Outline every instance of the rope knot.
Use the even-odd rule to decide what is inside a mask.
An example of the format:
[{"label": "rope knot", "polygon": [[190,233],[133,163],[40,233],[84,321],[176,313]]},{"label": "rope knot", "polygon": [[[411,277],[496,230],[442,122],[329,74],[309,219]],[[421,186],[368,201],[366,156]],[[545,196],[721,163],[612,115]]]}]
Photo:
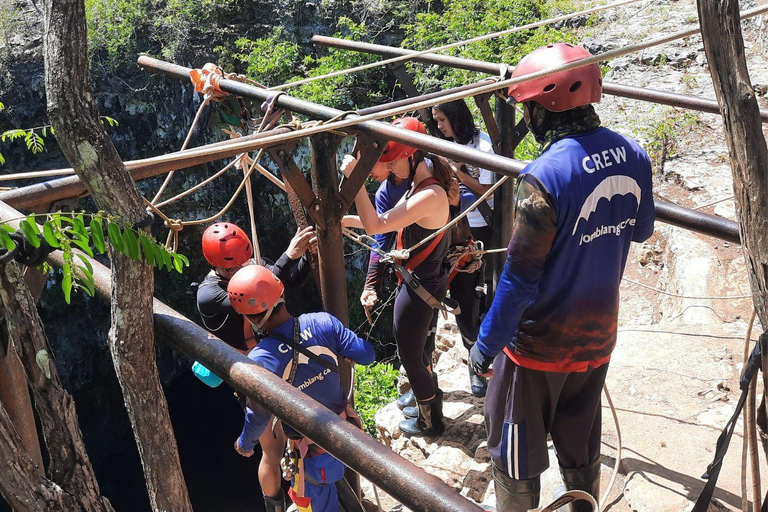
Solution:
[{"label": "rope knot", "polygon": [[183,229],[184,225],[182,219],[171,219],[169,218],[164,221],[164,225],[170,229],[170,230],[175,232],[179,232]]},{"label": "rope knot", "polygon": [[410,250],[408,249],[398,249],[391,251],[389,254],[392,258],[402,260],[406,260],[410,258]]}]

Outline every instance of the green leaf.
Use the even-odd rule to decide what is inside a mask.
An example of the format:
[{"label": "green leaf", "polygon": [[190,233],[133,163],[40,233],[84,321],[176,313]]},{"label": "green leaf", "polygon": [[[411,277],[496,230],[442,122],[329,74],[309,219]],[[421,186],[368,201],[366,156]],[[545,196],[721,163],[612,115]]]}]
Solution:
[{"label": "green leaf", "polygon": [[100,116],[100,120],[103,125],[105,122],[111,126],[117,126],[119,125],[118,121],[110,117],[106,116]]},{"label": "green leaf", "polygon": [[157,268],[162,270],[164,265],[163,249],[158,243],[153,243],[152,246],[155,261],[155,265]]},{"label": "green leaf", "polygon": [[47,242],[51,247],[55,248],[59,248],[61,245],[55,234],[51,221],[46,221],[43,226],[43,234]]},{"label": "green leaf", "polygon": [[178,256],[178,255],[171,253],[171,255],[174,267],[178,273],[182,273],[183,271],[184,266],[183,262]]},{"label": "green leaf", "polygon": [[5,141],[8,139],[11,141],[13,141],[19,138],[26,138],[27,134],[26,130],[20,129],[11,129],[13,130],[8,130],[4,132],[0,136],[0,140]]},{"label": "green leaf", "polygon": [[182,254],[177,253],[176,256],[178,256],[183,262],[186,267],[190,267],[190,263],[187,257]]},{"label": "green leaf", "polygon": [[33,230],[36,235],[40,234],[39,226],[37,225],[36,220],[34,215],[31,215],[27,216],[26,221],[29,223]]},{"label": "green leaf", "polygon": [[90,223],[90,231],[92,240],[95,247],[100,254],[104,254],[106,249],[105,245],[104,234],[101,219],[97,217],[93,217]]},{"label": "green leaf", "polygon": [[32,227],[28,221],[25,219],[20,222],[20,228],[28,241],[35,248],[39,248],[41,243],[36,233],[36,229]]},{"label": "green leaf", "polygon": [[6,161],[2,153],[0,153],[0,165],[4,165],[6,162]]},{"label": "green leaf", "polygon": [[9,234],[14,233],[16,230],[11,225],[7,224],[0,224],[0,229],[4,230],[5,231]]},{"label": "green leaf", "polygon": [[62,287],[64,294],[66,303],[69,304],[71,303],[72,277],[72,269],[70,263],[65,263],[63,266],[63,272]]},{"label": "green leaf", "polygon": [[171,255],[167,250],[163,249],[161,249],[163,262],[167,268],[168,270],[172,270],[174,267],[173,261]]},{"label": "green leaf", "polygon": [[13,251],[16,247],[16,243],[10,238],[8,233],[4,230],[0,230],[0,245],[9,251]]},{"label": "green leaf", "polygon": [[76,265],[82,275],[82,281],[87,293],[93,298],[95,291],[95,283],[93,275],[92,268],[91,269],[78,265]]},{"label": "green leaf", "polygon": [[140,255],[138,242],[135,234],[131,228],[126,228],[123,234],[123,240],[125,244],[127,254],[131,258],[135,260],[140,260]]},{"label": "green leaf", "polygon": [[88,232],[87,232],[82,214],[80,214],[72,219],[73,223],[73,227],[76,233],[83,235],[88,240]]},{"label": "green leaf", "polygon": [[44,139],[35,133],[34,130],[30,130],[25,138],[25,142],[28,150],[35,154],[39,153],[43,151],[44,143]]},{"label": "green leaf", "polygon": [[114,248],[119,252],[124,253],[124,246],[123,242],[122,235],[119,225],[113,222],[109,222],[108,227],[108,232],[109,238]]},{"label": "green leaf", "polygon": [[151,265],[155,267],[155,253],[153,247],[152,248],[153,243],[150,239],[142,234],[140,234],[139,237],[140,244],[143,251],[145,261]]},{"label": "green leaf", "polygon": [[76,254],[76,255],[84,264],[87,268],[88,272],[93,275],[93,268],[91,263],[88,258],[81,254]]},{"label": "green leaf", "polygon": [[73,239],[72,242],[74,244],[78,247],[85,253],[89,256],[93,258],[93,253],[88,243],[85,241],[78,239]]}]

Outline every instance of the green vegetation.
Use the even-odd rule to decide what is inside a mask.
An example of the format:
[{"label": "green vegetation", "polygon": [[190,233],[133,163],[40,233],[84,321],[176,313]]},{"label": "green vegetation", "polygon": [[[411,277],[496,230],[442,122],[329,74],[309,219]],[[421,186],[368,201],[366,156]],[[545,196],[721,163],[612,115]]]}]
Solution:
[{"label": "green vegetation", "polygon": [[[114,249],[132,259],[145,262],[159,269],[175,270],[181,274],[185,266],[189,267],[189,260],[183,255],[170,251],[150,236],[117,217],[109,216],[105,212],[67,214],[59,212],[48,214],[32,214],[21,220],[19,230],[15,229],[9,224],[10,220],[0,223],[0,249],[4,249],[3,257],[16,250],[22,241],[37,249],[45,241],[51,248],[61,250],[64,258],[62,288],[66,302],[70,303],[72,290],[83,289],[89,296],[94,296],[95,288],[92,265],[86,256],[93,258],[95,253],[102,254],[106,253],[106,243],[110,242]],[[47,271],[51,268],[43,262],[43,270]],[[38,224],[38,220],[43,220],[42,225]]]},{"label": "green vegetation", "polygon": [[376,430],[374,416],[379,409],[397,398],[397,387],[398,371],[390,363],[377,363],[367,366],[356,366],[354,382],[355,390],[355,409],[362,421],[364,429],[374,438],[379,437]]},{"label": "green vegetation", "polygon": [[665,162],[677,154],[679,138],[692,132],[700,123],[699,113],[684,111],[673,108],[665,108],[657,118],[658,120],[655,124],[635,130],[635,134],[647,141],[644,146],[650,157],[654,172],[663,173]]},{"label": "green vegetation", "polygon": [[[11,129],[0,133],[0,142],[12,142],[20,139],[24,140],[27,150],[34,154],[40,153],[44,150],[45,144],[45,139],[49,134],[54,135],[54,128],[50,125],[45,125],[37,127],[22,129]],[[105,116],[100,116],[101,124],[108,124],[111,128],[119,124],[115,119]],[[5,165],[5,159],[2,153],[0,153],[0,165]],[[4,110],[4,105],[0,102],[0,111]]]}]

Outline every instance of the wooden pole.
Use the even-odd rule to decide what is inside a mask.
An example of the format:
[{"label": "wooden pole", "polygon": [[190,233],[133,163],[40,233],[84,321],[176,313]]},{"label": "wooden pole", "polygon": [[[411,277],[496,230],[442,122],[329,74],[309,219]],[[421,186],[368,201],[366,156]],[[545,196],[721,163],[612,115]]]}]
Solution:
[{"label": "wooden pole", "polygon": [[[737,213],[742,246],[748,269],[754,304],[763,329],[768,325],[768,148],[762,132],[759,109],[754,91],[749,78],[739,17],[739,4],[737,0],[698,0],[698,8],[702,35],[717,98],[725,127],[725,134],[730,156]],[[761,338],[763,374],[764,393],[768,392],[768,335]],[[768,431],[768,424],[759,425],[764,434]],[[768,451],[765,435],[763,435],[764,450]],[[755,497],[757,504],[761,497]]]}]

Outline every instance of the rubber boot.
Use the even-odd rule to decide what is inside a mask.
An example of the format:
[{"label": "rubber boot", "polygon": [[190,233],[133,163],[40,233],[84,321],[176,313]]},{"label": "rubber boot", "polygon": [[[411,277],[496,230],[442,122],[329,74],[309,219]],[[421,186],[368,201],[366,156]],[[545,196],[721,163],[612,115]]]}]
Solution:
[{"label": "rubber boot", "polygon": [[266,512],[286,512],[287,508],[285,498],[285,494],[281,488],[278,496],[274,498],[264,495],[264,499],[266,507]]},{"label": "rubber boot", "polygon": [[404,420],[399,425],[400,430],[407,436],[433,436],[440,435],[444,432],[445,428],[442,411],[443,401],[443,394],[441,390],[437,389],[436,395],[431,399],[423,402],[417,401],[418,411],[418,417]]},{"label": "rubber boot", "polygon": [[[398,408],[402,410],[411,407],[415,409],[416,405],[416,398],[411,388],[407,392],[400,396],[396,402]],[[437,379],[437,375],[433,371],[432,375],[432,379],[434,383],[436,389],[438,388]],[[413,416],[405,416],[408,417],[415,417],[418,415],[414,412]]]},{"label": "rubber boot", "polygon": [[512,478],[502,471],[498,469],[493,464],[493,475],[496,498],[496,510],[499,512],[526,512],[539,506],[540,494],[540,476],[528,479],[517,480]]},{"label": "rubber boot", "polygon": [[[416,403],[415,396],[412,404],[402,409],[405,418],[418,418],[418,408]],[[436,373],[432,373],[432,379],[435,387],[436,393],[438,389],[439,390]]]},{"label": "rubber boot", "polygon": [[[581,490],[590,493],[596,501],[599,501],[600,485],[600,473],[601,469],[600,460],[599,458],[591,464],[587,466],[579,468],[566,468],[560,467],[560,470],[566,490]],[[591,512],[592,508],[590,504],[584,500],[580,500],[568,505],[569,512]]]},{"label": "rubber boot", "polygon": [[410,389],[399,397],[396,402],[398,409],[404,410],[409,407],[416,407],[416,398],[411,389]]},{"label": "rubber boot", "polygon": [[486,378],[475,373],[470,366],[469,372],[471,391],[472,395],[476,397],[485,397],[487,390],[487,380]]}]

